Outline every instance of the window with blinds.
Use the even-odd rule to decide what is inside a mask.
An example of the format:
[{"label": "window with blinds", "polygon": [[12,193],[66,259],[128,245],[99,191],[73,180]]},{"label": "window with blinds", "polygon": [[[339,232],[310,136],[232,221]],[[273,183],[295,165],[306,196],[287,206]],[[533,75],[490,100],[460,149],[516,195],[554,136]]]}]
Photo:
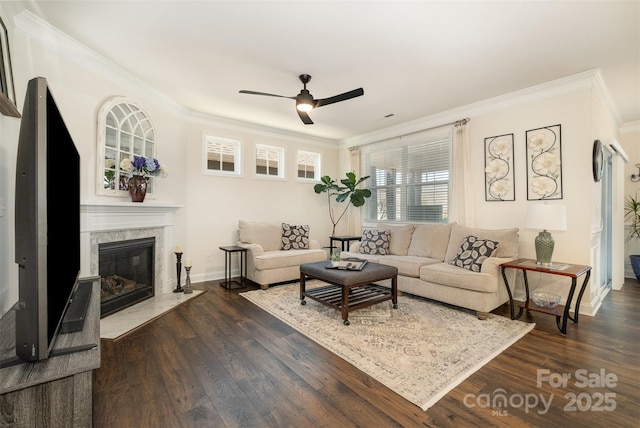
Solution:
[{"label": "window with blinds", "polygon": [[297,177],[301,179],[307,179],[316,181],[320,179],[320,162],[321,156],[319,153],[304,151],[297,151]]},{"label": "window with blinds", "polygon": [[204,156],[205,162],[204,169],[205,173],[229,174],[240,175],[240,163],[241,142],[234,140],[210,136],[205,137],[205,152]]},{"label": "window with blinds", "polygon": [[280,147],[268,146],[266,145],[256,144],[256,174],[259,176],[265,176],[277,178],[284,178],[284,149]]},{"label": "window with blinds", "polygon": [[365,221],[408,222],[426,222],[447,223],[448,217],[451,140],[450,132],[445,135],[441,133],[436,135],[411,136],[410,141],[403,143],[402,139],[389,143],[382,143],[363,148],[363,175],[371,176],[365,183],[372,193],[371,197],[367,199],[363,212]]}]

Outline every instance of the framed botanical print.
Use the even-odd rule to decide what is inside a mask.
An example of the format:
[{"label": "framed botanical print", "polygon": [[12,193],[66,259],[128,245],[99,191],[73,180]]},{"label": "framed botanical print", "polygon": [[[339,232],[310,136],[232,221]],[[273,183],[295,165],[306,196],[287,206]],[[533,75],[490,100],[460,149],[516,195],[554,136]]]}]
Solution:
[{"label": "framed botanical print", "polygon": [[559,124],[530,130],[526,131],[527,178],[527,200],[541,200],[562,199],[562,167],[561,144],[561,125]]},{"label": "framed botanical print", "polygon": [[8,35],[7,28],[0,17],[0,113],[5,115],[19,118],[20,114],[16,106],[15,90],[14,86]]},{"label": "framed botanical print", "polygon": [[514,134],[506,134],[492,137],[485,138],[485,201],[515,201],[514,164],[513,158],[514,144]]}]

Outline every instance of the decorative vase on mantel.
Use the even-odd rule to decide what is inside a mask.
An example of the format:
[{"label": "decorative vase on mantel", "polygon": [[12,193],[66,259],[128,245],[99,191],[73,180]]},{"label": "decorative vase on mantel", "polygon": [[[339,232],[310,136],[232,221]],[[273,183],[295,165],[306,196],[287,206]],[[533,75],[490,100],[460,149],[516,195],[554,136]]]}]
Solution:
[{"label": "decorative vase on mantel", "polygon": [[128,189],[131,196],[132,202],[143,202],[145,198],[147,189],[147,181],[145,177],[141,175],[132,175],[128,182]]}]

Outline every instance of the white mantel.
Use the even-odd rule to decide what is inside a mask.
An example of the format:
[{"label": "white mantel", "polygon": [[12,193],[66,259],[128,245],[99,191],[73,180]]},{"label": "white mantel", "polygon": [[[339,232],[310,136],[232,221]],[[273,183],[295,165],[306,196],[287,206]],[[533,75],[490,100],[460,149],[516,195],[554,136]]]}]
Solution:
[{"label": "white mantel", "polygon": [[155,273],[156,279],[156,294],[170,293],[175,284],[175,262],[172,249],[174,245],[173,232],[173,218],[174,212],[183,206],[164,204],[123,202],[117,203],[108,203],[89,202],[81,204],[80,211],[80,239],[81,261],[81,277],[95,276],[99,274],[98,269],[98,251],[97,247],[99,243],[146,237],[156,237]]}]

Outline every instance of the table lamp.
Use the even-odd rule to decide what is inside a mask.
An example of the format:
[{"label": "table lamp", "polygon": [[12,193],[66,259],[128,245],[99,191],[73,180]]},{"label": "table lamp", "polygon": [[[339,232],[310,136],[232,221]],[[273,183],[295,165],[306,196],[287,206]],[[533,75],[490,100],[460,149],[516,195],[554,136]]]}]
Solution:
[{"label": "table lamp", "polygon": [[564,205],[550,205],[546,203],[544,204],[532,204],[528,206],[525,219],[525,228],[532,229],[543,229],[535,239],[536,259],[536,263],[542,265],[551,265],[552,256],[554,248],[554,240],[548,230],[563,231],[567,230],[566,217],[566,210]]}]

